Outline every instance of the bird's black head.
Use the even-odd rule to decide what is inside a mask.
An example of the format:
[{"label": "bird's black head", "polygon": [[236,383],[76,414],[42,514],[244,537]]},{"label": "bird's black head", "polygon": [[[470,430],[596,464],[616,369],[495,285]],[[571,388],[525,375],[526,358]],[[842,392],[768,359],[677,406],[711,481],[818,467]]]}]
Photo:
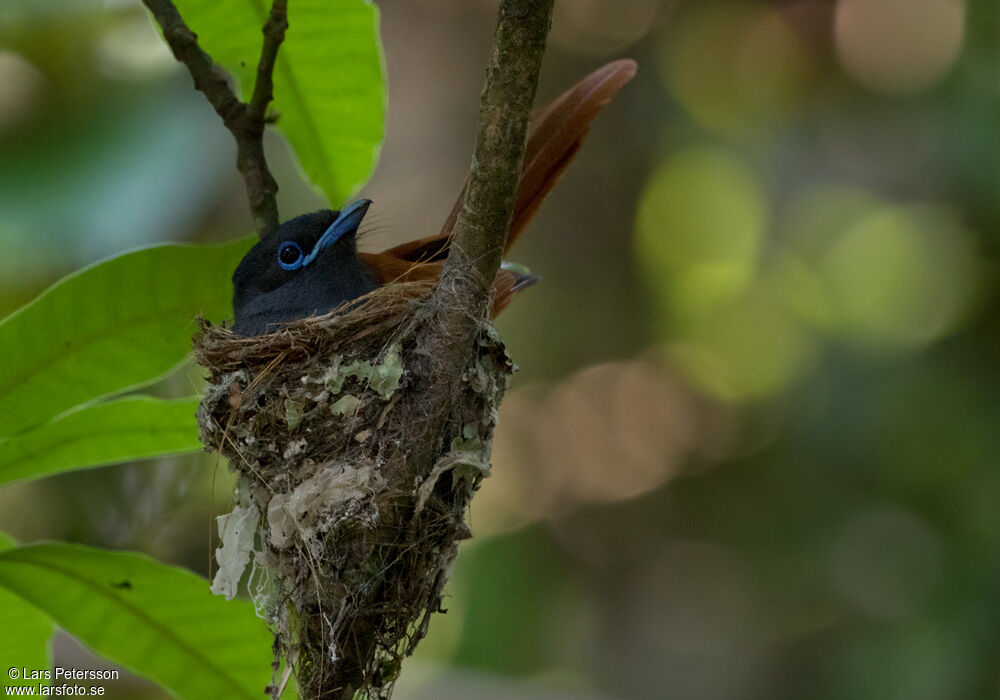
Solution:
[{"label": "bird's black head", "polygon": [[372,202],[358,199],[339,211],[323,210],[291,219],[258,242],[242,259],[233,275],[235,332],[247,336],[258,335],[274,329],[270,326],[329,311],[374,289],[376,285],[357,257],[355,243],[357,229]]}]

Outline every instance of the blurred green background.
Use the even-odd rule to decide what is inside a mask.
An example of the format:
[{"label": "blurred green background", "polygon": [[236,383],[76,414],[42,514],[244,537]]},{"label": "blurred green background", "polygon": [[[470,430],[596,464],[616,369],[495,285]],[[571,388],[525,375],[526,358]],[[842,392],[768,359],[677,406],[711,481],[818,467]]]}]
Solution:
[{"label": "blurred green background", "polygon": [[[475,538],[464,545],[445,607],[400,683],[398,698],[971,699],[1000,697],[1000,326],[996,280],[1000,238],[1000,7],[995,0],[559,0],[538,98],[542,105],[602,62],[626,55],[639,61],[640,74],[598,120],[584,148],[512,256],[546,276],[504,313],[499,326],[521,368],[501,412],[493,468],[470,515]],[[134,0],[1,0],[0,28],[0,316],[16,308],[60,276],[102,257],[156,240],[227,240],[252,231],[230,139]],[[438,231],[466,175],[496,7],[486,0],[380,0],[389,89],[387,137],[375,177],[362,192],[376,201],[361,244],[368,251]],[[224,464],[200,455],[69,474],[0,491],[0,527],[24,540],[51,538],[140,550],[206,574],[213,542],[212,515],[228,510],[231,481]],[[287,148],[275,137],[269,144],[285,218],[324,205],[302,181]],[[109,698],[163,697],[161,690],[132,677],[108,686]],[[57,664],[99,666],[65,636],[56,645]],[[164,383],[161,394],[184,395],[199,384],[200,371],[192,367]]]}]

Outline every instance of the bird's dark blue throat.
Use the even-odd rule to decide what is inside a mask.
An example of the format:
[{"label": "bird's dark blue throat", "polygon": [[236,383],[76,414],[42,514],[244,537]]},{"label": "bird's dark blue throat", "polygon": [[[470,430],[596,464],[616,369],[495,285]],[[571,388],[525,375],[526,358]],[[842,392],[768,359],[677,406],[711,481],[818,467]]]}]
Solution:
[{"label": "bird's dark blue throat", "polygon": [[364,199],[350,203],[340,211],[324,210],[300,216],[286,222],[255,245],[240,262],[233,275],[234,333],[245,336],[254,336],[277,330],[281,324],[314,315],[326,313],[375,289],[377,285],[356,255],[356,236],[358,228],[372,202]]}]

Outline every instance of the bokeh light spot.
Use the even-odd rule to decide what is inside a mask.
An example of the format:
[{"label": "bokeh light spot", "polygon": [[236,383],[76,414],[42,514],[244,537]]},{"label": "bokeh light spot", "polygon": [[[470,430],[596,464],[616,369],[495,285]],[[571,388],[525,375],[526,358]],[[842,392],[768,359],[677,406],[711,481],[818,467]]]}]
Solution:
[{"label": "bokeh light spot", "polygon": [[587,503],[606,503],[628,499],[657,488],[677,472],[683,459],[697,444],[700,425],[692,413],[691,395],[659,365],[649,359],[598,365],[582,370],[554,386],[523,389],[512,393],[504,401],[494,442],[493,460],[495,468],[488,488],[477,501],[476,534],[511,528],[536,519],[549,518]]},{"label": "bokeh light spot", "polygon": [[695,147],[673,157],[654,174],[644,191],[639,205],[635,247],[641,274],[662,310],[682,319],[702,316],[738,297],[752,280],[766,220],[765,196],[752,171],[732,155],[716,149]]},{"label": "bokeh light spot", "polygon": [[838,0],[835,15],[835,40],[838,57],[847,72],[863,85],[875,91],[893,94],[911,94],[933,87],[949,71],[960,53],[965,29],[965,0]]},{"label": "bokeh light spot", "polygon": [[753,293],[686,332],[681,339],[669,345],[667,352],[674,365],[703,390],[723,400],[737,401],[767,397],[785,388],[809,366],[815,348],[811,338],[790,318],[778,308],[763,293]]},{"label": "bokeh light spot", "polygon": [[808,88],[814,68],[813,58],[808,48],[783,15],[763,2],[716,1],[691,3],[671,23],[672,28],[661,45],[659,70],[671,93],[697,122],[705,127],[729,133],[743,133],[780,121],[794,111]]},{"label": "bokeh light spot", "polygon": [[579,54],[601,56],[620,51],[640,40],[650,29],[661,8],[661,0],[633,0],[623,3],[618,0],[574,0],[570,2],[559,2],[555,4],[550,38],[555,44]]},{"label": "bokeh light spot", "polygon": [[886,207],[867,216],[850,228],[832,246],[822,263],[822,271],[834,298],[841,331],[848,337],[866,345],[895,347],[908,345],[919,346],[939,338],[954,327],[968,307],[978,285],[978,271],[972,237],[947,212],[931,207]]},{"label": "bokeh light spot", "polygon": [[44,76],[35,66],[18,53],[0,49],[0,131],[28,117],[37,106],[44,82]]}]

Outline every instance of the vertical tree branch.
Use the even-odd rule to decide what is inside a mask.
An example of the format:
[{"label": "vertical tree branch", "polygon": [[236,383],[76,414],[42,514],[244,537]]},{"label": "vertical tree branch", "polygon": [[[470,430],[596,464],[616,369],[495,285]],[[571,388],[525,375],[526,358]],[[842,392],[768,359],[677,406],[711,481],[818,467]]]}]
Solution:
[{"label": "vertical tree branch", "polygon": [[499,266],[507,231],[512,217],[521,173],[531,109],[533,104],[552,15],[553,0],[504,0],[501,5],[492,54],[481,102],[477,140],[471,165],[469,185],[454,231],[451,248],[438,293],[443,293],[456,278],[475,273],[478,278],[474,297],[480,306],[471,310],[479,317],[484,312],[490,286]]},{"label": "vertical tree branch", "polygon": [[273,72],[278,51],[287,30],[287,0],[274,0],[268,20],[263,29],[263,45],[250,104],[242,102],[234,92],[226,74],[198,44],[197,36],[186,24],[171,0],[142,0],[161,28],[164,38],[176,59],[186,66],[194,81],[196,88],[204,94],[237,142],[237,167],[243,177],[254,224],[259,236],[263,237],[277,228],[280,222],[276,202],[278,186],[267,166],[263,145],[267,107],[273,98]]},{"label": "vertical tree branch", "polygon": [[492,282],[499,268],[506,235],[513,215],[530,117],[552,14],[553,0],[502,0],[499,12],[499,18],[480,108],[477,137],[465,199],[457,220],[444,270],[432,296],[432,308],[437,309],[437,316],[424,338],[427,353],[434,358],[428,391],[445,402],[453,395],[472,350],[474,335],[486,314]]}]

